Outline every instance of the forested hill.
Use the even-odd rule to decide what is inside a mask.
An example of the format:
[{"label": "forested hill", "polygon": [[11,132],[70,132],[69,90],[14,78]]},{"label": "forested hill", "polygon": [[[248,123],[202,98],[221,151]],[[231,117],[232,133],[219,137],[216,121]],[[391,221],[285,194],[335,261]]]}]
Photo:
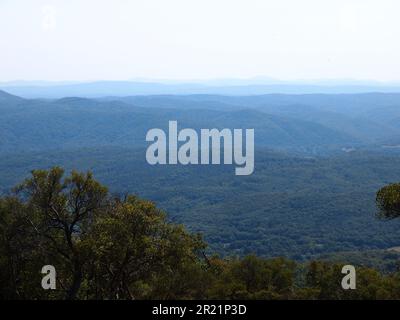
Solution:
[{"label": "forested hill", "polygon": [[153,201],[168,213],[168,220],[185,224],[190,230],[201,232],[213,250],[225,254],[237,254],[242,255],[252,253],[270,257],[282,255],[301,260],[331,252],[382,249],[398,246],[400,242],[399,223],[379,221],[375,218],[375,192],[385,184],[400,181],[400,157],[396,155],[385,155],[373,153],[351,153],[333,157],[316,158],[293,156],[272,152],[258,152],[253,176],[244,177],[235,176],[233,166],[149,166],[143,157],[146,150],[101,147],[49,152],[22,153],[0,158],[0,181],[4,193],[34,169],[61,165],[68,169],[93,170],[99,180],[108,185],[112,192],[120,194],[131,192]]},{"label": "forested hill", "polygon": [[187,96],[159,96],[112,98],[96,100],[84,98],[65,98],[54,100],[24,99],[2,92],[0,96],[0,152],[5,153],[13,152],[100,146],[136,147],[145,145],[145,133],[152,128],[167,128],[169,120],[177,120],[179,128],[254,128],[256,132],[256,148],[272,148],[294,152],[325,153],[356,147],[381,147],[385,145],[397,145],[400,141],[400,94],[321,95],[273,95],[238,97],[201,95]]},{"label": "forested hill", "polygon": [[[0,300],[45,300],[62,299],[73,300],[206,299],[361,299],[399,299],[399,274],[398,269],[386,274],[358,263],[352,266],[351,290],[344,286],[343,266],[348,264],[348,260],[336,262],[314,261],[300,263],[284,258],[265,259],[255,256],[221,258],[217,255],[205,253],[207,245],[198,234],[189,233],[183,226],[167,222],[165,216],[153,203],[133,195],[116,196],[111,194],[106,187],[97,181],[91,172],[82,173],[75,171],[67,176],[62,168],[54,167],[49,170],[35,170],[8,196],[0,196]],[[383,217],[392,215],[392,200],[393,190],[399,200],[400,188],[399,184],[386,186],[378,191],[378,207]],[[43,290],[43,265],[43,261],[53,264],[44,266],[57,278],[54,290]],[[394,204],[399,205],[398,199]]]},{"label": "forested hill", "polygon": [[[375,192],[385,184],[400,181],[399,143],[400,131],[400,94],[323,95],[273,95],[238,97],[206,95],[172,96],[145,96],[92,99],[73,97],[52,100],[36,99],[24,99],[0,92],[0,190],[5,193],[33,169],[61,165],[68,169],[93,170],[98,178],[109,186],[112,192],[131,192],[156,202],[158,206],[167,211],[169,220],[185,224],[190,230],[202,232],[213,250],[228,255],[254,253],[268,257],[282,255],[301,260],[332,252],[384,249],[399,246],[398,222],[389,223],[375,220]],[[167,128],[169,120],[178,120],[178,128],[255,128],[256,142],[256,162],[254,174],[247,177],[236,177],[232,166],[151,166],[145,162],[145,134],[149,128]]]}]

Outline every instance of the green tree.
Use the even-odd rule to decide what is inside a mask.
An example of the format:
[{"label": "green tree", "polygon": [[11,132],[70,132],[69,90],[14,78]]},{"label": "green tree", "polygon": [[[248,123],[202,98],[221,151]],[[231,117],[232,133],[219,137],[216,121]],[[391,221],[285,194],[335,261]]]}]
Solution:
[{"label": "green tree", "polygon": [[[123,198],[111,196],[105,187],[95,180],[90,172],[84,173],[73,172],[65,178],[63,169],[56,167],[49,170],[35,170],[30,177],[16,187],[13,194],[0,199],[0,296],[5,298],[22,299],[48,299],[52,298],[79,299],[138,299],[147,297],[168,298],[172,296],[190,294],[189,289],[182,286],[179,276],[202,267],[203,261],[199,256],[205,245],[199,236],[188,234],[182,226],[167,223],[165,215],[150,202],[129,195]],[[41,267],[46,264],[55,265],[57,272],[58,291],[46,291],[41,288]]]},{"label": "green tree", "polygon": [[400,216],[400,183],[392,184],[386,186],[382,188],[377,192],[376,199],[376,203],[378,210],[377,217],[384,219],[392,219],[396,218]]}]

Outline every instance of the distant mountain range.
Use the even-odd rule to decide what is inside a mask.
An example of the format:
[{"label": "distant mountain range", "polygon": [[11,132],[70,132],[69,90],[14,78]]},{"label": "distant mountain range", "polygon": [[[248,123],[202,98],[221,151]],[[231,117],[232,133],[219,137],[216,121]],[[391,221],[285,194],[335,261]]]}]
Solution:
[{"label": "distant mountain range", "polygon": [[153,128],[161,128],[167,131],[168,121],[177,120],[179,126],[199,130],[203,128],[255,128],[256,147],[315,154],[322,154],[363,147],[400,144],[400,93],[385,94],[381,93],[337,95],[270,95],[248,96],[196,95],[167,95],[94,98],[68,97],[57,99],[25,99],[0,90],[0,152],[36,151],[82,147],[110,146],[127,147],[143,147],[146,143],[145,138],[147,131]]},{"label": "distant mountain range", "polygon": [[364,81],[334,81],[296,82],[288,82],[268,80],[231,80],[216,80],[193,82],[188,82],[166,81],[162,82],[130,81],[62,82],[30,81],[17,81],[0,83],[0,89],[4,89],[13,94],[27,98],[59,98],[69,96],[92,97],[146,95],[183,94],[187,95],[196,94],[241,95],[256,95],[277,93],[286,94],[314,94],[323,93],[327,94],[376,92],[389,93],[400,92],[400,84],[396,83],[384,83]]}]

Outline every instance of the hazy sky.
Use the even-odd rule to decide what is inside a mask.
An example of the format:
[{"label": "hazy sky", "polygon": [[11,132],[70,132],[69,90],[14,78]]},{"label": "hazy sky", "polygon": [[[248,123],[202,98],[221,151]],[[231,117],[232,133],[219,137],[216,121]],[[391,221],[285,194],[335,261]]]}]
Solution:
[{"label": "hazy sky", "polygon": [[218,78],[243,78],[264,76],[286,80],[298,79],[339,78],[370,79],[387,81],[400,79],[400,0],[394,0],[149,0],[0,0],[0,81],[23,79],[28,80],[122,80],[140,78],[195,79]]}]

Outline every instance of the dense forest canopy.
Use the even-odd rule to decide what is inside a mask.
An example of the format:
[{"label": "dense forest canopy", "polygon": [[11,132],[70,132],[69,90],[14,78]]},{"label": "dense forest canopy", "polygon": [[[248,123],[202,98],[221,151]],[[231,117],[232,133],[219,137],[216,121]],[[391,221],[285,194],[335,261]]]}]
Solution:
[{"label": "dense forest canopy", "polygon": [[[168,291],[177,297],[224,297],[221,292],[216,294],[216,282],[221,276],[224,282],[233,284],[231,297],[296,297],[299,288],[312,288],[303,277],[311,260],[318,260],[316,269],[321,268],[336,270],[345,262],[360,266],[385,283],[395,276],[398,266],[400,235],[398,231],[400,221],[384,221],[376,219],[375,192],[386,185],[396,193],[396,182],[400,181],[400,121],[400,94],[299,95],[224,96],[220,95],[169,95],[96,98],[70,97],[58,99],[25,99],[0,91],[0,190],[4,232],[16,233],[21,227],[28,236],[9,239],[13,245],[3,245],[3,249],[17,254],[19,244],[30,249],[13,258],[21,273],[10,277],[15,282],[7,286],[15,297],[38,297],[49,296],[82,298],[84,290],[87,297],[135,298],[156,297],[167,298]],[[235,177],[230,165],[208,166],[151,166],[145,161],[146,133],[149,128],[167,129],[169,120],[176,120],[182,128],[255,128],[255,172],[249,177]],[[120,221],[119,212],[132,208],[140,212],[147,205],[157,223],[149,234],[149,251],[167,259],[154,266],[154,278],[144,280],[131,274],[128,287],[120,283],[110,291],[95,291],[110,280],[108,255],[110,250],[104,243],[115,235],[106,228],[122,224],[129,228],[129,223]],[[9,190],[23,179],[32,179],[28,171],[37,170],[38,179],[47,179],[50,172],[57,173],[60,205],[69,197],[66,190],[72,190],[79,179],[88,180],[97,191],[103,190],[104,198],[99,196],[99,207],[87,217],[91,223],[68,221],[71,243],[65,240],[60,232],[66,225],[51,228],[50,238],[37,237],[26,223],[25,214],[35,207],[34,223],[43,224],[46,220],[37,198],[32,197],[32,185],[24,183],[16,194]],[[49,253],[38,248],[38,239],[65,252],[73,241],[79,241],[79,250],[67,258],[58,254],[63,290],[56,292],[25,292],[21,280],[31,277],[39,281],[38,265],[27,263],[39,256],[47,259]],[[268,271],[280,263],[289,277],[279,294],[274,290],[258,294],[259,288],[245,289],[237,273],[248,260]],[[155,289],[154,284],[162,274],[172,281],[172,268],[190,268],[180,274],[198,274],[198,278],[188,279],[206,284],[200,293],[189,285],[175,293],[166,287]],[[186,244],[182,265],[171,267],[172,260],[159,252],[159,232],[165,236],[169,232]],[[378,202],[378,210],[396,214],[398,209],[390,197]],[[67,170],[92,171],[99,183],[90,175],[76,173],[64,180],[56,166],[62,166]],[[95,247],[105,249],[88,258],[91,264],[82,264],[81,255],[89,254],[85,248],[95,242]],[[97,239],[96,233],[102,224],[106,225],[103,239]],[[222,265],[222,273],[215,277],[213,264]],[[129,245],[128,228],[122,238],[125,244]],[[386,288],[382,296],[393,297],[393,292]],[[91,275],[98,274],[98,278],[86,278],[89,266]],[[180,278],[173,280],[182,284],[187,283]],[[165,239],[165,250],[172,239]],[[3,257],[2,266],[11,262]],[[65,213],[73,210],[68,203]],[[309,297],[323,297],[315,292]],[[192,235],[201,233],[204,240]],[[197,261],[194,265],[186,263],[190,260]]]},{"label": "dense forest canopy", "polygon": [[129,192],[156,203],[158,207],[168,212],[167,221],[182,223],[192,232],[201,232],[212,250],[223,255],[244,255],[254,253],[265,257],[286,256],[300,261],[340,252],[362,252],[373,250],[382,250],[382,255],[390,257],[396,253],[387,250],[400,244],[399,221],[386,222],[377,220],[374,215],[375,210],[374,197],[376,190],[387,184],[400,181],[400,164],[398,155],[369,152],[353,153],[328,157],[308,157],[288,155],[269,151],[256,153],[255,173],[247,177],[236,177],[233,173],[233,167],[227,166],[149,166],[144,159],[145,150],[117,148],[86,148],[77,150],[50,152],[22,153],[0,158],[0,185],[3,193],[7,194],[10,188],[26,177],[29,171],[38,168],[46,169],[59,164],[69,171],[73,169],[92,170],[97,179],[109,187],[111,193],[122,194]]},{"label": "dense forest canopy", "polygon": [[[212,250],[224,255],[244,255],[252,253],[265,257],[286,256],[300,261],[329,254],[344,254],[361,251],[382,250],[379,255],[391,257],[394,253],[386,250],[400,245],[400,236],[396,232],[400,222],[377,222],[373,215],[374,210],[373,195],[377,189],[387,184],[400,181],[398,139],[400,135],[400,98],[400,94],[300,95],[226,96],[214,95],[147,96],[113,97],[94,99],[73,97],[58,99],[25,99],[0,91],[0,193],[6,194],[11,187],[26,177],[30,170],[61,165],[67,169],[92,170],[101,182],[107,185],[112,193],[133,193],[155,202],[162,209],[168,212],[168,221],[182,223],[192,232],[201,232]],[[177,120],[181,128],[255,128],[255,171],[250,177],[232,177],[233,168],[226,166],[149,166],[145,160],[145,136],[148,129],[158,127],[166,130],[170,119]]]},{"label": "dense forest canopy", "polygon": [[[32,175],[16,187],[11,194],[0,199],[0,299],[7,299],[322,299],[400,299],[400,273],[384,275],[373,269],[362,267],[357,269],[357,290],[343,290],[341,283],[342,277],[342,265],[320,261],[299,264],[285,258],[263,259],[253,255],[242,258],[223,258],[205,253],[206,244],[199,235],[188,233],[183,226],[169,223],[165,220],[165,215],[150,202],[131,195],[117,197],[110,194],[105,186],[96,181],[91,173],[72,172],[66,177],[62,168],[56,167],[49,170],[34,170]],[[55,290],[42,290],[40,271],[43,265],[53,265],[57,271],[57,281]],[[393,203],[391,191],[383,188],[376,197],[383,215],[391,215],[387,202]],[[400,203],[400,192],[395,203]]]}]

